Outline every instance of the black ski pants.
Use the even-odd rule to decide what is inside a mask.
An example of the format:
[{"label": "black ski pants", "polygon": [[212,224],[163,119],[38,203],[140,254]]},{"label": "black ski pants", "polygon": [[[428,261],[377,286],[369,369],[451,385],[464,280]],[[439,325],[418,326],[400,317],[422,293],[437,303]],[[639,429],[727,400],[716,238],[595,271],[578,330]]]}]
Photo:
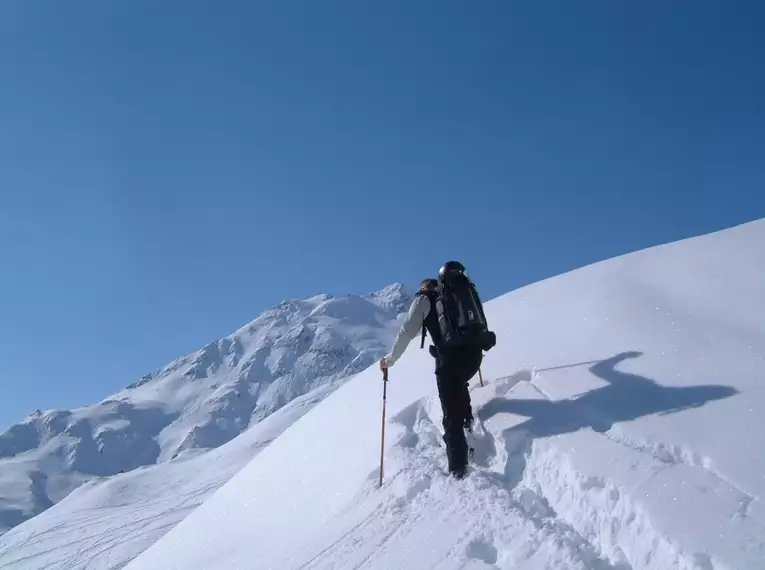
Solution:
[{"label": "black ski pants", "polygon": [[444,351],[431,351],[436,360],[435,372],[443,416],[444,440],[446,446],[447,458],[450,471],[458,470],[465,467],[468,461],[468,451],[464,428],[472,423],[473,419],[469,389],[469,381],[478,371],[482,362],[483,354],[481,349],[469,347]]}]

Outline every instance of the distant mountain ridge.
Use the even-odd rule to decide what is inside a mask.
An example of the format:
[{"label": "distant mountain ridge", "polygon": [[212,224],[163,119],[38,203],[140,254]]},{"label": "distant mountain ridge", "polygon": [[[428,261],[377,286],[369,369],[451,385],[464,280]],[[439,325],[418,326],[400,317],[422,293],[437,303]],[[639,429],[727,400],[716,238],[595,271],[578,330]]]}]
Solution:
[{"label": "distant mountain ridge", "polygon": [[234,333],[156,370],[99,403],[71,410],[35,411],[22,421],[0,433],[0,533],[49,508],[86,481],[210,450],[227,442],[294,399],[318,387],[350,377],[368,367],[388,349],[397,329],[397,317],[407,310],[411,297],[399,282],[365,295],[332,296],[325,294],[283,301]]}]

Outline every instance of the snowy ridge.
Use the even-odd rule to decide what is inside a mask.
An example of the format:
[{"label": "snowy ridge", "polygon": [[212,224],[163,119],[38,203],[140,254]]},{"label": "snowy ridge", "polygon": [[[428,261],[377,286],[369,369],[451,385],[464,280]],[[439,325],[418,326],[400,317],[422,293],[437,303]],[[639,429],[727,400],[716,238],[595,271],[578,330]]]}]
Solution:
[{"label": "snowy ridge", "polygon": [[[454,481],[445,475],[439,408],[429,355],[413,346],[390,373],[384,488],[377,489],[379,464],[380,376],[373,367],[359,374],[317,405],[165,536],[128,565],[129,570],[163,569],[328,568],[485,568],[633,570],[664,568],[711,570],[759,568],[765,558],[765,512],[763,505],[765,450],[765,336],[760,315],[765,314],[765,222],[760,222],[615,258],[507,294],[486,304],[489,318],[498,336],[498,345],[486,358],[483,373],[487,385],[471,384],[477,425],[475,466],[466,481]],[[345,453],[331,453],[340,440]]]},{"label": "snowy ridge", "polygon": [[390,345],[398,316],[408,308],[409,296],[399,283],[363,296],[333,297],[325,294],[302,300],[284,301],[233,334],[174,361],[97,404],[73,410],[37,411],[0,434],[0,533],[51,507],[85,482],[97,477],[108,477],[145,466],[193,455],[221,446],[294,399],[319,387],[347,378],[369,366]]},{"label": "snowy ridge", "polygon": [[765,557],[765,455],[765,335],[761,317],[765,312],[765,220],[615,258],[508,293],[485,304],[499,342],[483,363],[484,387],[474,377],[470,389],[477,423],[473,441],[476,451],[471,473],[463,482],[447,478],[432,360],[417,339],[389,375],[384,486],[378,489],[381,387],[379,370],[373,365],[346,380],[307,394],[224,445],[201,456],[185,452],[178,459],[85,485],[49,510],[0,537],[0,570],[283,569],[499,569],[645,570],[650,569],[731,570],[760,568]]}]

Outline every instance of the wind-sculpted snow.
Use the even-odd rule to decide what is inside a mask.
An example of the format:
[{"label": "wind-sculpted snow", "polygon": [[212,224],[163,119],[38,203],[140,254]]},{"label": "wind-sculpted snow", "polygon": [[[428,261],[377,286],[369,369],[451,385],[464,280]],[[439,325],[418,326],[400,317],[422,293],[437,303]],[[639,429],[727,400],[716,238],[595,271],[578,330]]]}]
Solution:
[{"label": "wind-sculpted snow", "polygon": [[55,410],[33,413],[22,422],[0,433],[0,533],[45,510],[92,477],[106,477],[221,446],[294,399],[317,388],[344,379],[368,367],[388,347],[395,332],[396,318],[408,308],[409,298],[402,286],[397,284],[368,295],[336,297],[321,295],[305,300],[284,301],[232,335],[215,342],[152,373],[97,404],[74,410]]}]

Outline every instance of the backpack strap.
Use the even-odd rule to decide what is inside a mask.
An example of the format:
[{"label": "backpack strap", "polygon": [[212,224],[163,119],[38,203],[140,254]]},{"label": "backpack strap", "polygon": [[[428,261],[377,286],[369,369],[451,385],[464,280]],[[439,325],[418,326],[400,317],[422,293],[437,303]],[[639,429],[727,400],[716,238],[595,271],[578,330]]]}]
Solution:
[{"label": "backpack strap", "polygon": [[418,291],[414,296],[424,296],[428,298],[430,303],[430,309],[428,315],[427,314],[423,320],[421,335],[421,344],[420,349],[424,349],[425,340],[427,333],[425,322],[430,314],[434,308],[434,302],[435,296],[432,292]]}]

